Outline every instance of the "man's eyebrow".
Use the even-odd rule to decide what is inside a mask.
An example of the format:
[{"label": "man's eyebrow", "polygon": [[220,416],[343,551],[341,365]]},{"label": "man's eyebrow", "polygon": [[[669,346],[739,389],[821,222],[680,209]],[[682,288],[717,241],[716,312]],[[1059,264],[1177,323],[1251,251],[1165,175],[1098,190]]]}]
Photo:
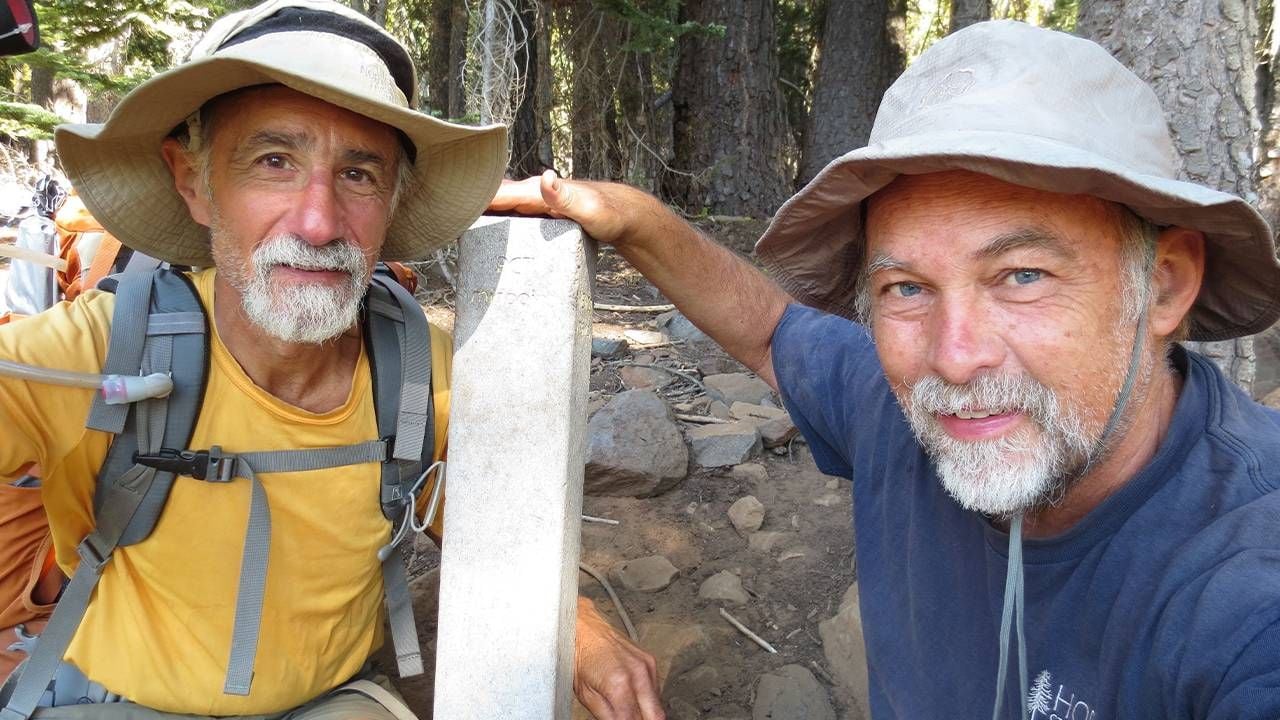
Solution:
[{"label": "man's eyebrow", "polygon": [[387,168],[389,164],[389,160],[381,154],[370,150],[359,148],[347,148],[342,155],[342,162],[355,165],[371,165],[381,169]]},{"label": "man's eyebrow", "polygon": [[898,259],[886,254],[880,253],[873,257],[868,263],[864,271],[865,276],[869,277],[878,272],[901,269],[909,269],[910,265],[906,262]]},{"label": "man's eyebrow", "polygon": [[975,260],[988,260],[997,258],[1012,251],[1025,249],[1042,250],[1065,260],[1076,260],[1078,256],[1074,249],[1058,235],[1040,228],[1030,227],[1009,232],[999,235],[977,250],[972,255]]},{"label": "man's eyebrow", "polygon": [[314,139],[308,133],[271,130],[258,130],[240,144],[235,153],[235,157],[240,158],[253,155],[265,149],[278,148],[295,151],[308,149],[314,145]]}]

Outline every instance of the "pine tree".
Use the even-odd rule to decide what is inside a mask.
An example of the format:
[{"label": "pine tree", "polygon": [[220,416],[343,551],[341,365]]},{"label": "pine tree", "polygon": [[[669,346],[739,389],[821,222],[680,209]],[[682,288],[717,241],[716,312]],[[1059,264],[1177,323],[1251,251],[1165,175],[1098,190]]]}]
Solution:
[{"label": "pine tree", "polygon": [[1028,694],[1027,703],[1028,709],[1033,719],[1037,711],[1047,715],[1051,710],[1051,676],[1048,670],[1043,670],[1036,678]]}]

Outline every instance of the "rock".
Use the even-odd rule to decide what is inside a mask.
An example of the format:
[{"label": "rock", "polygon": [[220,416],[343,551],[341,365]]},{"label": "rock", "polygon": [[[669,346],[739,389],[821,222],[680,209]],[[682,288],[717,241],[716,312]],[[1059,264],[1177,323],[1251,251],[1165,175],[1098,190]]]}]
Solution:
[{"label": "rock", "polygon": [[709,695],[718,697],[722,692],[723,681],[720,672],[714,667],[703,664],[677,677],[671,685],[671,691],[687,698],[701,698]]},{"label": "rock", "polygon": [[725,424],[711,424],[693,428],[688,432],[696,463],[703,467],[716,467],[736,465],[754,457],[760,453],[762,445],[758,432],[754,426],[743,422],[736,422]]},{"label": "rock", "polygon": [[823,507],[833,507],[849,502],[844,494],[837,492],[828,492],[812,500],[813,504]]},{"label": "rock", "polygon": [[823,649],[838,695],[853,711],[853,717],[862,720],[870,718],[869,703],[869,687],[863,633],[859,607],[858,586],[855,581],[845,592],[836,615],[820,623],[819,630]]},{"label": "rock", "polygon": [[1278,388],[1265,395],[1259,402],[1265,406],[1271,408],[1280,408],[1280,388]]},{"label": "rock", "polygon": [[736,705],[729,705],[721,707],[715,709],[715,714],[708,717],[707,720],[747,720],[751,714],[746,710]]},{"label": "rock", "polygon": [[763,445],[767,448],[772,448],[785,446],[789,442],[798,434],[798,430],[789,416],[784,416],[762,423],[757,428],[761,435]]},{"label": "rock", "polygon": [[629,590],[640,592],[657,592],[669,586],[679,571],[667,558],[660,554],[623,562],[614,566],[610,573],[615,582]]},{"label": "rock", "polygon": [[707,654],[711,652],[713,644],[706,630],[701,624],[650,622],[640,624],[638,628],[639,645],[653,655],[657,661],[659,678],[667,678],[687,671],[703,663]]},{"label": "rock", "polygon": [[619,337],[592,337],[592,356],[608,360],[618,358],[626,354],[629,345],[626,339]]},{"label": "rock", "polygon": [[675,486],[688,474],[689,454],[682,434],[666,404],[649,390],[632,390],[617,395],[592,416],[588,424],[588,460],[585,472],[584,493],[588,495],[647,497],[665,492]]},{"label": "rock", "polygon": [[697,414],[704,414],[710,402],[710,398],[704,395],[701,395],[688,402],[677,403],[673,405],[673,409],[680,413]]},{"label": "rock", "polygon": [[750,598],[744,589],[740,577],[726,570],[715,574],[705,580],[701,585],[698,593],[699,597],[705,600],[722,601],[743,605],[747,604]]},{"label": "rock", "polygon": [[675,376],[654,368],[631,366],[625,366],[620,369],[619,374],[622,384],[629,389],[661,388],[669,384],[674,380]]},{"label": "rock", "polygon": [[700,720],[701,714],[697,708],[691,703],[681,698],[675,698],[667,701],[667,720]]},{"label": "rock", "polygon": [[628,329],[624,331],[624,337],[631,343],[638,345],[657,345],[667,342],[667,338],[663,333],[637,329]]},{"label": "rock", "polygon": [[771,552],[776,547],[785,541],[790,539],[793,534],[775,531],[759,531],[751,534],[748,538],[748,546],[751,551],[765,553]]},{"label": "rock", "polygon": [[660,315],[656,318],[658,328],[666,332],[669,337],[675,340],[681,340],[692,343],[709,343],[712,339],[700,330],[679,311],[674,310]]},{"label": "rock", "polygon": [[766,468],[762,465],[758,463],[745,463],[737,465],[732,468],[731,475],[735,480],[754,482],[763,482],[768,480],[768,474]]},{"label": "rock", "polygon": [[788,413],[781,409],[757,404],[735,401],[730,405],[730,413],[735,419],[749,421],[756,425],[760,425],[772,420],[789,417]]},{"label": "rock", "polygon": [[738,532],[745,537],[760,529],[765,515],[765,506],[754,496],[748,495],[734,502],[727,511],[730,521]]},{"label": "rock", "polygon": [[767,383],[757,377],[744,373],[726,373],[728,374],[707,375],[703,380],[710,394],[728,404],[738,401],[759,405],[763,400],[772,396],[772,390]]},{"label": "rock", "polygon": [[708,406],[708,413],[713,417],[725,420],[732,420],[733,418],[728,406],[724,403],[718,400],[712,400]]},{"label": "rock", "polygon": [[702,376],[730,373],[742,372],[746,370],[744,366],[729,356],[713,353],[705,356],[698,360],[696,366]]},{"label": "rock", "polygon": [[809,669],[797,664],[790,664],[761,676],[756,689],[752,715],[753,720],[836,720],[835,712],[825,689]]}]

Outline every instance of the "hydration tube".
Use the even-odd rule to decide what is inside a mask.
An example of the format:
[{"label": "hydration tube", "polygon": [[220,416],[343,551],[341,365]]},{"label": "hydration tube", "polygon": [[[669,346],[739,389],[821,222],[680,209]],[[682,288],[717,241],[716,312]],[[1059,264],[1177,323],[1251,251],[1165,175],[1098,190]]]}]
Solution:
[{"label": "hydration tube", "polygon": [[164,397],[171,393],[173,386],[172,380],[167,374],[157,373],[145,376],[106,375],[76,372],[38,367],[0,359],[0,374],[28,381],[99,390],[105,402],[114,405],[131,403],[146,399]]}]

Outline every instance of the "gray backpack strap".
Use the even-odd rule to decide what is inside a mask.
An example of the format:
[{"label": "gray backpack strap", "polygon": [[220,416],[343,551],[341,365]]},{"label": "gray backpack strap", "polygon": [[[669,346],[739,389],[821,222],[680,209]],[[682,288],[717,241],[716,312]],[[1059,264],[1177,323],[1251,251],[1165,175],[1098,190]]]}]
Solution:
[{"label": "gray backpack strap", "polygon": [[395,279],[383,273],[375,273],[367,298],[367,335],[372,360],[375,402],[380,436],[393,440],[393,455],[384,463],[381,500],[384,513],[392,523],[392,541],[381,551],[385,602],[400,677],[409,677],[424,672],[418,635],[401,547],[405,528],[411,526],[418,486],[432,462],[435,442],[434,409],[431,391],[431,351],[429,326],[419,304]]},{"label": "gray backpack strap", "polygon": [[[117,547],[139,541],[150,533],[174,476],[134,462],[135,455],[158,452],[166,442],[181,434],[181,447],[188,441],[203,391],[207,352],[207,331],[198,297],[186,278],[169,270],[133,275],[120,278],[105,370],[117,374],[173,373],[175,389],[171,397],[144,401],[125,408],[124,418],[96,400],[88,421],[89,427],[117,433],[95,489],[95,529],[77,546],[80,562],[61,597],[33,655],[26,662],[7,706],[0,713],[0,720],[27,720],[42,697],[83,617],[100,575]],[[186,352],[198,352],[199,361],[188,357]]]}]

